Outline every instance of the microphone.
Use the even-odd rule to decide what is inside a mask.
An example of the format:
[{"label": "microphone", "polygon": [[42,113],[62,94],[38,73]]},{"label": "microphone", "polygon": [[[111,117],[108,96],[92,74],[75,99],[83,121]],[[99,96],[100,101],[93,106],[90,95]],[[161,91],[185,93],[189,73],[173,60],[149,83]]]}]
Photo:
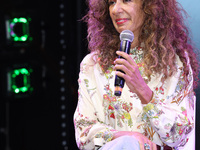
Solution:
[{"label": "microphone", "polygon": [[[132,42],[134,38],[134,33],[133,35],[132,31],[128,30],[125,30],[121,32],[120,35],[120,41],[121,39],[120,47],[120,51],[122,51],[128,54],[130,53],[130,48],[131,42]],[[122,90],[123,89],[125,80],[123,78],[116,75],[115,80],[114,87],[115,85],[115,90],[114,94],[117,96],[121,96]],[[124,58],[120,56],[119,56],[118,58]],[[117,71],[120,71],[124,73],[123,71],[119,70]]]}]

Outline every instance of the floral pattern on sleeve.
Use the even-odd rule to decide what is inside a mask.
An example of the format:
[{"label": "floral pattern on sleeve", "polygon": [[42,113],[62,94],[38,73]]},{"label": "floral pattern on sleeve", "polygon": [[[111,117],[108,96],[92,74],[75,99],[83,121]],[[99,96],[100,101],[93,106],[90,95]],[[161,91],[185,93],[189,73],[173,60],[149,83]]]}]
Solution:
[{"label": "floral pattern on sleeve", "polygon": [[[191,71],[190,73],[187,77],[188,81],[185,81],[184,78],[185,74],[183,73],[183,69],[182,67],[178,68],[179,72],[178,82],[176,86],[175,91],[170,95],[165,96],[166,91],[171,87],[165,87],[165,83],[161,84],[157,87],[155,87],[154,94],[152,101],[150,103],[143,107],[144,114],[143,115],[143,119],[146,123],[146,126],[152,126],[154,129],[159,135],[164,144],[166,144],[173,147],[177,147],[177,145],[182,146],[184,146],[187,142],[188,141],[187,136],[192,130],[194,127],[194,118],[193,113],[188,116],[186,111],[190,111],[193,112],[194,106],[190,104],[194,104],[193,99],[194,101],[194,95],[192,87],[193,81]],[[186,87],[186,82],[190,82],[189,83]]]}]

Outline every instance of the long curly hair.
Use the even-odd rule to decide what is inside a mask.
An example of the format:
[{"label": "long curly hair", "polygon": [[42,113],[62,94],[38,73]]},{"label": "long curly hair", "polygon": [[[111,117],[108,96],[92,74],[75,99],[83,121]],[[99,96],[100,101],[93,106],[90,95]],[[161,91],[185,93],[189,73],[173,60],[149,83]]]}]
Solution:
[{"label": "long curly hair", "polygon": [[[198,63],[194,50],[195,50],[193,46],[189,37],[189,33],[188,29],[184,23],[184,19],[183,14],[187,15],[179,3],[174,0],[142,0],[142,9],[145,13],[145,17],[140,34],[139,39],[140,44],[143,42],[145,46],[143,50],[144,54],[144,67],[146,74],[149,79],[152,73],[164,73],[164,78],[163,80],[172,75],[176,70],[175,64],[176,54],[180,57],[184,67],[184,71],[186,75],[189,73],[189,68],[187,64],[186,52],[190,59],[190,63],[193,71],[193,75],[195,80],[194,87],[196,87],[198,80],[198,74],[199,70]],[[109,7],[108,0],[87,0],[88,7],[89,9],[86,15],[83,19],[87,23],[88,29],[88,47],[91,52],[96,51],[98,55],[101,55],[100,64],[106,71],[116,57],[115,51],[119,49],[120,44],[119,33],[115,29],[112,23],[111,19],[109,15]]]}]

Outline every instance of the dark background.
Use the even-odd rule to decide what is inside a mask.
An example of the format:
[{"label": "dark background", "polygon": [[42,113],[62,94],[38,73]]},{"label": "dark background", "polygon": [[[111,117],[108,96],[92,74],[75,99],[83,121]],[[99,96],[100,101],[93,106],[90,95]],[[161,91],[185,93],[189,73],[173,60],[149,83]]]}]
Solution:
[{"label": "dark background", "polygon": [[[73,115],[77,102],[77,82],[80,62],[87,53],[86,27],[84,23],[79,20],[85,15],[86,6],[84,0],[65,1],[63,0],[52,1],[44,0],[27,1],[23,0],[9,0],[0,2],[0,90],[0,150],[77,150],[74,136]],[[32,18],[29,25],[30,36],[34,39],[26,42],[15,42],[6,38],[7,32],[5,21],[16,17]],[[33,92],[22,93],[16,94],[8,90],[10,82],[7,76],[9,71],[23,67],[32,69],[33,71],[30,76],[31,84],[33,88]],[[200,132],[198,128],[199,124],[199,116],[198,111],[200,108],[198,100],[200,96],[199,88],[197,91],[197,120],[196,129],[197,141],[199,141]],[[199,147],[199,143],[197,142],[196,146]]]}]

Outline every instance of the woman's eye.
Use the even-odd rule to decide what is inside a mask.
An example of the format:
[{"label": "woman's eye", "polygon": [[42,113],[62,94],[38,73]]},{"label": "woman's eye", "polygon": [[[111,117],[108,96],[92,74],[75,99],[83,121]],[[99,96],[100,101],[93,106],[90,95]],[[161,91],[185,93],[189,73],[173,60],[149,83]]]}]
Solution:
[{"label": "woman's eye", "polygon": [[[108,5],[110,6],[116,3],[117,0],[108,0]],[[123,3],[130,2],[133,0],[123,0]]]},{"label": "woman's eye", "polygon": [[109,2],[108,0],[108,5],[110,6],[116,3],[115,2],[115,1],[110,0]]},{"label": "woman's eye", "polygon": [[124,2],[129,2],[133,0],[131,0],[124,0]]}]

